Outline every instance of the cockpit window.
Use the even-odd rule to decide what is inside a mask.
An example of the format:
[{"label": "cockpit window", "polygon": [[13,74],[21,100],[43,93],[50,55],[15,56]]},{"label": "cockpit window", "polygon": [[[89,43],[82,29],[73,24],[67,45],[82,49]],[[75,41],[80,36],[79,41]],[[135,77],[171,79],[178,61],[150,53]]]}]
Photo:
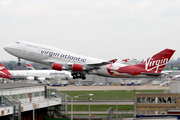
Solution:
[{"label": "cockpit window", "polygon": [[16,42],[18,44],[21,42]]}]

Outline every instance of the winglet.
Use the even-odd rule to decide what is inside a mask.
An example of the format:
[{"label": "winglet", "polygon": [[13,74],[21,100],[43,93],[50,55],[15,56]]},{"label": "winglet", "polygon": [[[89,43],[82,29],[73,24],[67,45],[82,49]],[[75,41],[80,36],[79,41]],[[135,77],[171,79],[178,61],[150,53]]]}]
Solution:
[{"label": "winglet", "polygon": [[115,63],[118,59],[114,59],[109,61],[107,61],[111,63]]},{"label": "winglet", "polygon": [[129,58],[125,59],[124,59],[121,61],[125,63],[129,61]]}]

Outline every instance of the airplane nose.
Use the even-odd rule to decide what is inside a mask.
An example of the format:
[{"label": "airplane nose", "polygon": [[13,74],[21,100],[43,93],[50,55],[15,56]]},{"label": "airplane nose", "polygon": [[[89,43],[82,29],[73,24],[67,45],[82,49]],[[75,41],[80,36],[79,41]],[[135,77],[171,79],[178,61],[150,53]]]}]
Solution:
[{"label": "airplane nose", "polygon": [[6,52],[8,48],[8,47],[7,45],[3,47]]},{"label": "airplane nose", "polygon": [[10,53],[10,49],[13,48],[13,45],[11,44],[4,46],[4,50],[9,53]]},{"label": "airplane nose", "polygon": [[6,45],[5,47],[4,45],[4,50],[8,52],[9,52],[10,46],[11,45]]}]

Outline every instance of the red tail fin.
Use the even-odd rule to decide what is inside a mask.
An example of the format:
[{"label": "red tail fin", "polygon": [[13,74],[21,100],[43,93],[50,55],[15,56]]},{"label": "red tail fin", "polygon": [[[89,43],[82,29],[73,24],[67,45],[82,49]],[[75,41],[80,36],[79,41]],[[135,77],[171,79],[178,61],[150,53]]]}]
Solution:
[{"label": "red tail fin", "polygon": [[143,61],[136,65],[137,66],[143,68],[147,71],[153,73],[161,73],[161,72],[164,68],[172,56],[174,54],[175,50],[170,49],[166,49],[162,51]]},{"label": "red tail fin", "polygon": [[29,63],[25,62],[26,66],[27,69],[30,70],[35,70]]},{"label": "red tail fin", "polygon": [[0,62],[0,77],[6,78],[10,79],[11,72],[10,74],[9,72]]}]

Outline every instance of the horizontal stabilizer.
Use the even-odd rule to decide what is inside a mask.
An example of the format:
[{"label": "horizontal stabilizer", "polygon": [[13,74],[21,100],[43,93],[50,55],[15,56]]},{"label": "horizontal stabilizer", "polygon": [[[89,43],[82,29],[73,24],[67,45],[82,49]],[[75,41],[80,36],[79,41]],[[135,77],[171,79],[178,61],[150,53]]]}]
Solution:
[{"label": "horizontal stabilizer", "polygon": [[165,75],[162,73],[148,73],[142,72],[140,73],[148,76],[156,76]]}]

